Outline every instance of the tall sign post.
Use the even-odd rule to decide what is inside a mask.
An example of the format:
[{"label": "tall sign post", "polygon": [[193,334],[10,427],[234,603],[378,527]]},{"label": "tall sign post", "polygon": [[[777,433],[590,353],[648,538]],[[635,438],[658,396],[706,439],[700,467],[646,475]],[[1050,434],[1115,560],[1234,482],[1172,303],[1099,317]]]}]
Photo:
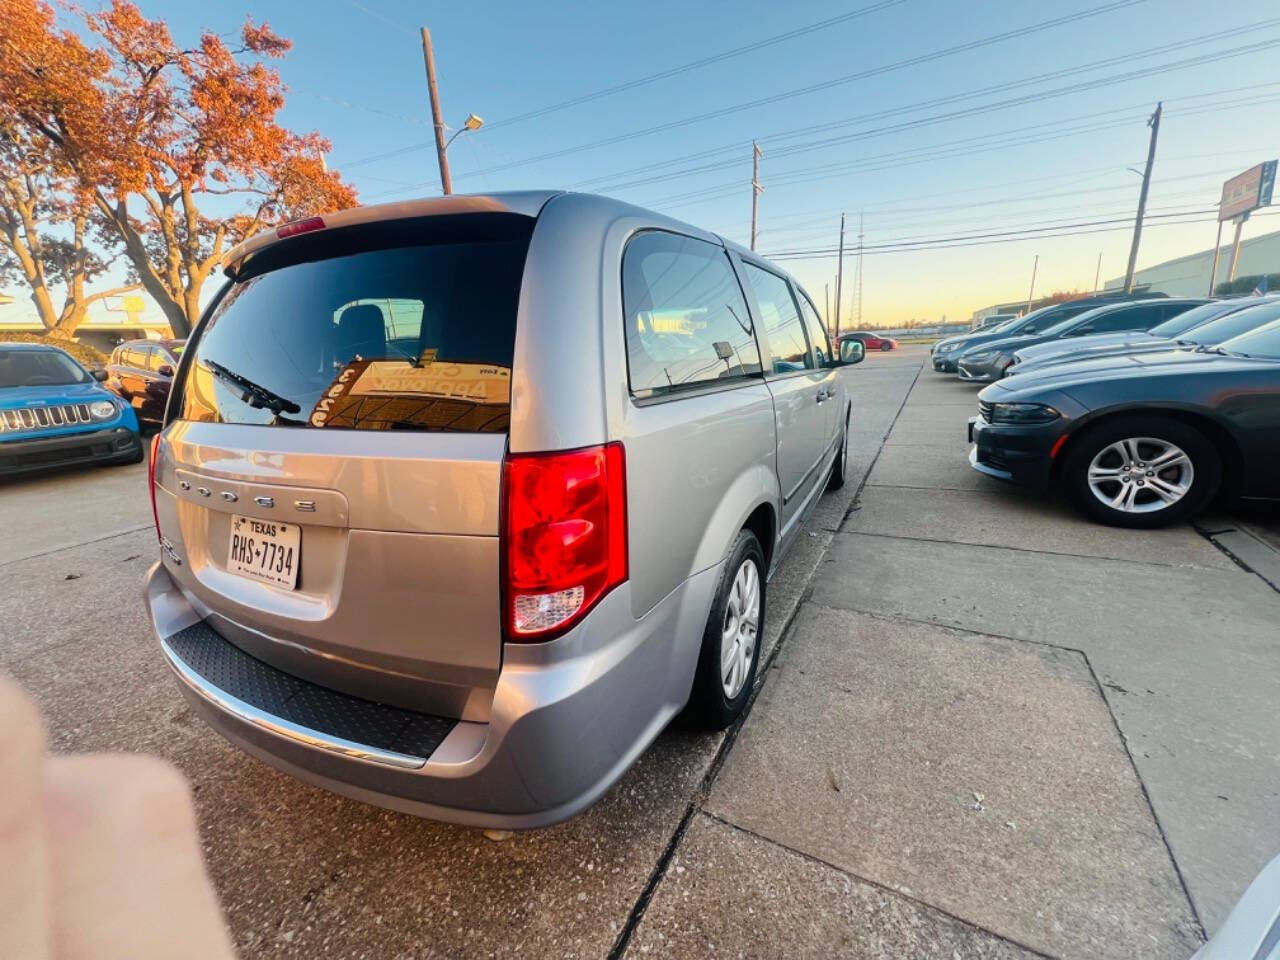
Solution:
[{"label": "tall sign post", "polygon": [[1243,225],[1254,210],[1271,204],[1277,172],[1277,160],[1271,160],[1257,165],[1224,182],[1219,205],[1217,238],[1209,286],[1209,295],[1213,295],[1216,281],[1221,241],[1222,224],[1229,219],[1235,224],[1235,230],[1228,272],[1228,282],[1234,280],[1237,266]]}]

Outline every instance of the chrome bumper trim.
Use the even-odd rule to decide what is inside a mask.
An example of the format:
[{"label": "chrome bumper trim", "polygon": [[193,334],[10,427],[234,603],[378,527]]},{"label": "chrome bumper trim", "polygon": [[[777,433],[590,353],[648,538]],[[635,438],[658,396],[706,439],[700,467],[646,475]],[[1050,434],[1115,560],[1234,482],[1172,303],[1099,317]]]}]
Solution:
[{"label": "chrome bumper trim", "polygon": [[241,720],[285,739],[361,761],[404,769],[420,769],[426,764],[426,758],[407,755],[347,740],[296,724],[288,720],[268,713],[214,686],[192,670],[173,650],[165,640],[161,640],[161,647],[169,663],[189,687],[208,701]]}]

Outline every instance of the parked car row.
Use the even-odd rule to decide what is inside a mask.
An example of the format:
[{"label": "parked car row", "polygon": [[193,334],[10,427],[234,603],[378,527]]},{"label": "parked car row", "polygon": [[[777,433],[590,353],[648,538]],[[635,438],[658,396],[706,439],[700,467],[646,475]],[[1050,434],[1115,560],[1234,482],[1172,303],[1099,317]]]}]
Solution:
[{"label": "parked car row", "polygon": [[[1102,523],[1130,527],[1158,527],[1191,517],[1219,496],[1237,503],[1280,503],[1280,296],[1219,301],[1154,298],[1098,306],[1044,327],[1042,310],[1021,319],[1021,335],[961,344],[955,364],[962,379],[993,381],[979,393],[979,412],[969,421],[970,464],[981,473],[1024,486],[1062,489],[1086,515]],[[945,368],[935,347],[934,369]]]}]

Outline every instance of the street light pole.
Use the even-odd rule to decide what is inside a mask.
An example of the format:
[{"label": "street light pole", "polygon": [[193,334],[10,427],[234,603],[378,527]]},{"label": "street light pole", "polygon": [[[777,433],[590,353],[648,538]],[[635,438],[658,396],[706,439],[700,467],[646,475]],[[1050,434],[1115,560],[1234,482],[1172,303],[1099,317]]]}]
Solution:
[{"label": "street light pole", "polygon": [[838,269],[836,286],[834,331],[837,342],[839,337],[842,288],[843,256],[844,243],[845,214],[842,212],[840,226]]},{"label": "street light pole", "polygon": [[421,36],[435,136],[443,195],[452,194],[451,178],[446,153],[445,130],[439,101],[432,45],[429,31],[424,25],[421,29]]},{"label": "street light pole", "polygon": [[759,194],[763,192],[763,188],[760,184],[758,178],[758,163],[763,153],[753,139],[752,205],[750,244],[750,248],[753,252],[756,248],[757,231],[758,201]]},{"label": "street light pole", "polygon": [[1148,156],[1144,172],[1133,236],[1123,289],[1126,294],[1132,292],[1133,280],[1153,165],[1163,104],[1158,102],[1156,107],[1148,122],[1151,131]]},{"label": "street light pole", "polygon": [[1037,253],[1033,265],[1033,270],[1027,305],[1027,312],[1030,312],[1034,294],[1034,287],[1038,265],[1038,255]]}]

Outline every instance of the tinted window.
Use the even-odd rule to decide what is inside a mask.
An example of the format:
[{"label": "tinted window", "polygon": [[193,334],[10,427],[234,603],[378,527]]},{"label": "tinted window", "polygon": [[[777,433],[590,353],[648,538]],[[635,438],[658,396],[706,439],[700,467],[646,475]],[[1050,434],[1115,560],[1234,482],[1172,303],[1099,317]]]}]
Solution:
[{"label": "tinted window", "polygon": [[762,323],[772,356],[772,369],[775,374],[814,368],[814,361],[809,349],[802,322],[788,283],[781,277],[748,263],[745,266],[745,274],[753,290],[760,309]]},{"label": "tinted window", "polygon": [[335,429],[499,432],[507,430],[517,306],[532,219],[506,214],[466,214],[387,222],[308,234],[265,249],[245,264],[215,306],[192,348],[195,355],[185,376],[180,417],[191,420]]},{"label": "tinted window", "polygon": [[1240,303],[1219,302],[1205,304],[1170,315],[1169,319],[1150,329],[1149,333],[1156,337],[1173,338],[1200,325],[1241,309]]},{"label": "tinted window", "polygon": [[1280,321],[1273,321],[1265,326],[1246,334],[1231,339],[1221,345],[1223,350],[1251,357],[1280,360]]},{"label": "tinted window", "polygon": [[51,386],[83,383],[90,379],[82,367],[67,355],[55,350],[0,350],[0,388],[32,386]]},{"label": "tinted window", "polygon": [[816,310],[805,293],[796,287],[807,332],[817,358],[817,366],[825,366],[828,362],[830,350],[828,337]]},{"label": "tinted window", "polygon": [[631,390],[640,395],[760,373],[760,359],[749,312],[726,252],[719,246],[700,240],[657,231],[638,234],[625,248],[622,269],[626,339]]},{"label": "tinted window", "polygon": [[1124,308],[1107,313],[1087,322],[1093,333],[1107,333],[1149,329],[1165,314],[1165,308],[1158,305]]},{"label": "tinted window", "polygon": [[1189,342],[1202,345],[1215,346],[1251,331],[1266,323],[1280,318],[1280,301],[1248,308],[1202,325],[1186,333],[1183,339]]}]

